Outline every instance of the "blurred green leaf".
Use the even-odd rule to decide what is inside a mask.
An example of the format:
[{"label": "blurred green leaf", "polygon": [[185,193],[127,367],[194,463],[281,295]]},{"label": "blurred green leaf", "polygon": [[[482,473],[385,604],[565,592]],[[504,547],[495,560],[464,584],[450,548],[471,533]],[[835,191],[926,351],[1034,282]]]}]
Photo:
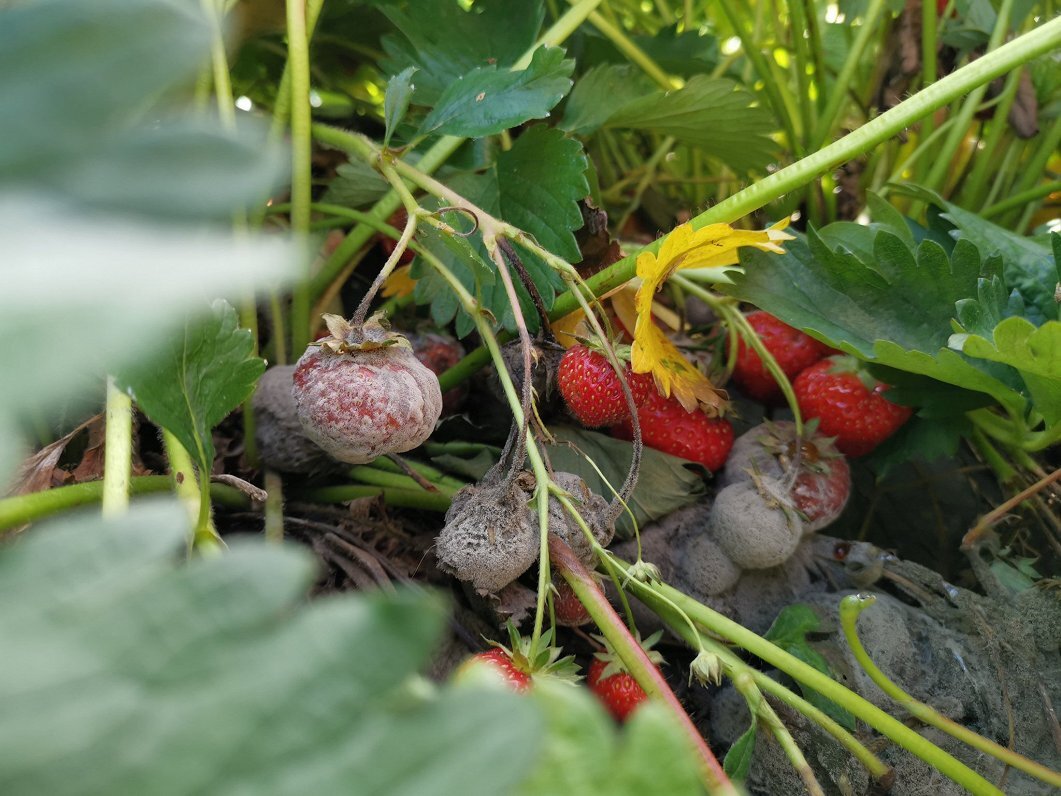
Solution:
[{"label": "blurred green leaf", "polygon": [[391,74],[396,74],[409,66],[419,66],[413,102],[420,105],[435,105],[446,89],[467,73],[479,67],[495,66],[499,69],[508,69],[533,45],[544,18],[544,4],[539,0],[519,0],[517,13],[513,12],[513,0],[479,0],[468,10],[459,4],[430,0],[406,0],[405,2],[381,4],[381,9],[401,33],[384,37],[382,43],[385,54],[381,67]]},{"label": "blurred green leaf", "polygon": [[408,109],[414,87],[412,82],[413,76],[418,70],[416,66],[410,66],[389,80],[386,89],[384,105],[385,132],[383,140],[384,146],[388,146],[392,135]]},{"label": "blurred green leaf", "polygon": [[365,162],[358,159],[354,159],[337,167],[335,177],[331,180],[321,202],[339,205],[355,209],[367,206],[374,203],[389,191],[390,186],[385,178]]},{"label": "blurred green leaf", "polygon": [[558,127],[575,135],[588,135],[599,129],[620,109],[640,98],[655,93],[655,83],[639,69],[629,64],[602,64],[591,69],[577,80],[565,106],[563,117]]},{"label": "blurred green leaf", "polygon": [[[591,431],[567,426],[550,427],[558,443],[547,447],[554,470],[575,473],[581,477],[592,491],[610,501],[613,495],[612,489],[620,489],[626,477],[632,453],[631,443]],[[682,459],[645,447],[637,485],[628,504],[641,529],[677,509],[695,502],[704,491],[704,483],[696,467]],[[616,523],[617,532],[623,539],[633,536],[633,525],[628,514],[623,512]],[[612,486],[607,485],[579,451],[592,459]]]},{"label": "blurred green leaf", "polygon": [[445,612],[437,600],[423,593],[304,601],[315,571],[311,556],[303,551],[260,544],[233,544],[226,556],[178,564],[187,531],[184,508],[168,504],[142,505],[112,522],[88,515],[40,529],[0,553],[0,637],[17,640],[0,657],[0,791],[6,794],[152,793],[160,795],[215,792],[270,794],[359,792],[407,796],[434,793],[490,794],[509,792],[535,762],[541,728],[531,704],[513,695],[472,690],[419,697],[404,684],[424,663],[443,626]]},{"label": "blurred green leaf", "polygon": [[648,792],[672,796],[695,796],[703,793],[697,761],[686,738],[670,714],[660,705],[648,703],[638,708],[619,733],[615,724],[587,691],[567,683],[537,682],[530,698],[543,710],[547,725],[542,752],[533,776],[515,792],[521,796],[552,796],[556,794],[577,794],[581,796],[642,796]]},{"label": "blurred green leaf", "polygon": [[776,126],[768,110],[754,104],[754,96],[730,80],[699,75],[693,77],[680,89],[668,92],[659,91],[616,108],[616,112],[607,122],[607,127],[641,130],[671,136],[686,144],[697,146],[707,154],[738,171],[762,170],[776,154],[777,146],[770,137]]},{"label": "blurred green leaf", "polygon": [[253,355],[255,342],[250,330],[239,327],[237,313],[226,301],[217,300],[206,317],[189,319],[183,335],[175,335],[159,356],[122,374],[122,381],[132,391],[136,403],[152,422],[174,434],[205,474],[210,472],[215,454],[211,432],[214,426],[251,395],[258,379],[265,370],[265,360]]},{"label": "blurred green leaf", "polygon": [[563,49],[543,46],[536,50],[529,65],[523,70],[511,71],[492,65],[477,68],[460,77],[446,88],[420,126],[418,135],[436,134],[469,137],[480,137],[496,134],[532,119],[544,118],[570,88],[574,61],[565,60]]}]

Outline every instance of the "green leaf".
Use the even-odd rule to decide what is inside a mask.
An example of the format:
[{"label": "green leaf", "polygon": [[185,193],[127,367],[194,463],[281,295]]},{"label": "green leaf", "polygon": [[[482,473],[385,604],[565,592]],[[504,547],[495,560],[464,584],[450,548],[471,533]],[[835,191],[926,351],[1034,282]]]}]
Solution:
[{"label": "green leaf", "polygon": [[[258,280],[282,280],[290,275],[297,257],[294,248],[277,240],[250,239],[237,242],[231,234],[196,231],[73,211],[69,206],[40,201],[40,197],[0,193],[0,238],[4,246],[0,266],[0,340],[0,374],[18,374],[18,389],[0,390],[0,412],[49,411],[77,390],[99,395],[99,378],[151,356],[162,344],[182,334],[186,313],[202,307],[202,296],[240,290]],[[57,343],[42,346],[42,318],[58,319]]]},{"label": "green leaf", "polygon": [[163,353],[153,361],[129,372],[122,380],[131,390],[138,405],[154,423],[174,434],[205,474],[210,471],[214,456],[211,431],[224,417],[250,396],[258,379],[265,369],[265,361],[253,355],[254,339],[250,331],[239,327],[236,311],[226,302],[218,300],[213,303],[211,314],[202,320],[189,320],[183,335],[176,335]]},{"label": "green leaf", "polygon": [[[548,446],[550,460],[556,470],[574,473],[581,476],[591,490],[609,501],[625,480],[632,453],[631,443],[591,431],[565,426],[550,427],[558,444]],[[704,483],[696,468],[683,460],[645,447],[637,485],[628,504],[640,528],[694,502],[704,493]],[[616,522],[617,533],[624,538],[633,536],[633,523],[625,511]],[[578,451],[591,458],[611,485],[606,484]]]},{"label": "green leaf", "polygon": [[391,187],[385,178],[365,162],[356,159],[337,167],[335,178],[331,180],[321,202],[339,205],[355,209],[371,205],[387,193]]},{"label": "green leaf", "polygon": [[594,133],[609,120],[618,110],[647,95],[656,94],[654,82],[639,69],[629,64],[602,64],[590,70],[577,80],[565,106],[563,117],[558,127],[575,135],[588,135]]},{"label": "green leaf", "polygon": [[180,505],[148,503],[111,522],[90,515],[39,529],[0,553],[0,637],[19,640],[0,657],[0,791],[6,794],[149,793],[346,793],[355,782],[359,792],[407,796],[431,792],[473,794],[510,793],[536,760],[542,726],[531,703],[509,694],[468,690],[420,697],[405,684],[424,665],[444,626],[446,611],[437,599],[423,593],[305,601],[316,565],[306,550],[253,543],[234,543],[226,556],[182,564],[187,518]]},{"label": "green leaf", "polygon": [[607,122],[607,127],[641,130],[675,137],[681,142],[698,147],[711,156],[738,171],[762,170],[776,154],[777,146],[770,137],[776,126],[770,114],[764,107],[753,105],[754,96],[730,80],[699,75],[689,80],[683,88],[668,92],[659,91],[628,103],[617,111]]},{"label": "green leaf", "polygon": [[[618,755],[613,767],[613,785],[605,794],[627,794],[635,796],[652,793],[665,794],[703,794],[702,780],[696,756],[692,752],[688,739],[678,726],[674,718],[661,704],[650,702],[639,707],[625,724]],[[668,761],[666,765],[659,765],[662,760]]]},{"label": "green leaf", "polygon": [[1043,320],[1059,318],[1059,307],[1054,298],[1054,290],[1059,278],[1057,261],[1049,246],[1001,227],[930,192],[915,186],[904,186],[902,192],[934,205],[942,210],[942,218],[951,222],[955,228],[950,234],[959,240],[967,240],[978,248],[983,258],[998,253],[1002,258],[1005,282],[1008,288],[1017,290],[1030,309],[1029,320],[1039,325]]},{"label": "green leaf", "polygon": [[521,1],[518,13],[513,13],[511,0],[478,0],[469,10],[460,4],[426,0],[409,0],[380,6],[382,11],[402,34],[383,37],[382,45],[386,55],[380,66],[390,74],[396,74],[409,66],[419,66],[414,102],[421,105],[434,105],[451,85],[473,69],[493,65],[503,70],[511,67],[534,43],[544,18],[544,4],[539,0]]},{"label": "green leaf", "polygon": [[1036,408],[1050,425],[1061,422],[1061,321],[1048,321],[1038,328],[1028,320],[1020,317],[1010,317],[995,326],[991,339],[978,335],[957,334],[952,337],[951,346],[968,355],[1008,365],[1018,370]]},{"label": "green leaf", "polygon": [[752,722],[748,728],[734,743],[727,752],[723,760],[723,770],[732,778],[742,782],[747,778],[754,751],[757,733],[757,721],[753,718]]},{"label": "green leaf", "polygon": [[393,133],[403,118],[408,108],[414,88],[412,81],[413,75],[419,70],[414,66],[410,66],[391,78],[388,82],[385,94],[384,107],[385,132],[383,142],[384,147],[388,146]]},{"label": "green leaf", "polygon": [[460,77],[446,88],[418,129],[418,135],[441,134],[468,137],[481,137],[496,134],[529,120],[544,118],[570,88],[574,61],[564,59],[563,49],[543,46],[536,50],[527,69],[511,71],[493,65],[477,68]]},{"label": "green leaf", "polygon": [[573,232],[584,224],[578,204],[590,191],[585,174],[588,164],[581,143],[543,125],[538,125],[524,132],[509,150],[500,154],[492,176],[496,176],[500,218],[531,234],[541,246],[569,261],[576,262],[581,258]]},{"label": "green leaf", "polygon": [[958,241],[950,259],[939,245],[927,239],[913,253],[900,238],[881,230],[875,236],[873,260],[868,264],[847,251],[832,251],[812,230],[805,239],[786,242],[784,255],[742,252],[743,272],[733,272],[734,285],[726,291],[763,309],[815,337],[869,362],[927,376],[962,388],[984,392],[1017,413],[1023,410],[1026,400],[1019,391],[1021,385],[1017,374],[1011,369],[963,356],[947,347],[957,302],[975,296],[983,268],[977,248],[966,241]]},{"label": "green leaf", "polygon": [[[778,646],[824,674],[832,676],[830,668],[825,658],[812,647],[807,639],[807,634],[817,631],[820,626],[820,619],[813,609],[805,604],[795,604],[785,607],[774,621],[764,637]],[[800,687],[806,700],[826,713],[843,726],[851,730],[855,729],[855,719],[853,715],[816,691],[805,686],[801,682]]]}]

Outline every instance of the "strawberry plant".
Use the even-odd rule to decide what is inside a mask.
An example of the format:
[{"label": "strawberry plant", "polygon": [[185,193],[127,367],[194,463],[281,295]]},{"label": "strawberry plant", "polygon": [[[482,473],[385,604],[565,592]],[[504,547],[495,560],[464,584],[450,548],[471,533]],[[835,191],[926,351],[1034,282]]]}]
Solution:
[{"label": "strawberry plant", "polygon": [[[376,793],[806,793],[1033,792],[1061,787],[1050,720],[1056,670],[1057,445],[1061,440],[1061,235],[1056,233],[1057,61],[1061,24],[1049,2],[831,3],[434,0],[289,0],[281,5],[163,0],[34,0],[0,10],[0,270],[6,275],[0,301],[0,476],[12,486],[0,501],[2,633],[16,641],[0,660],[0,789],[5,793],[367,790]],[[962,527],[933,534],[918,512]],[[950,474],[948,502],[936,499],[939,468]]]}]

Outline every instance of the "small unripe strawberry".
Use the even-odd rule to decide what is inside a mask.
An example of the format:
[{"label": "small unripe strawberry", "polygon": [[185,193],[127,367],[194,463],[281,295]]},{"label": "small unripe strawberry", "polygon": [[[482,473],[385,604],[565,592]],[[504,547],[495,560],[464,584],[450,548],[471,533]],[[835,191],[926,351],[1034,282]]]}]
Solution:
[{"label": "small unripe strawberry", "polygon": [[866,455],[898,430],[912,416],[912,409],[892,403],[884,396],[889,387],[875,380],[859,368],[853,357],[834,356],[819,362],[803,371],[792,385],[804,419],[819,418],[819,430],[824,436],[835,437],[836,448],[848,456]]},{"label": "small unripe strawberry", "polygon": [[417,447],[430,436],[441,413],[442,399],[437,377],[415,357],[405,338],[387,331],[373,318],[360,329],[354,328],[337,316],[324,316],[333,335],[310,346],[298,362],[293,379],[293,390],[300,420],[307,436],[337,460],[353,464],[366,463],[382,455],[407,451]]}]

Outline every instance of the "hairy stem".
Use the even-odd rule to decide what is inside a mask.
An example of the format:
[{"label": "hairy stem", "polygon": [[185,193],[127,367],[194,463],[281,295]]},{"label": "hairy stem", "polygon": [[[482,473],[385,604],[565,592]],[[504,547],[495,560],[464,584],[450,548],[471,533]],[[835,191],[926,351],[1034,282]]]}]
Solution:
[{"label": "hairy stem", "polygon": [[130,487],[132,456],[132,428],[133,422],[132,401],[129,395],[117,387],[113,377],[108,377],[106,392],[104,461],[102,504],[103,515],[113,515],[122,513],[128,508]]}]

